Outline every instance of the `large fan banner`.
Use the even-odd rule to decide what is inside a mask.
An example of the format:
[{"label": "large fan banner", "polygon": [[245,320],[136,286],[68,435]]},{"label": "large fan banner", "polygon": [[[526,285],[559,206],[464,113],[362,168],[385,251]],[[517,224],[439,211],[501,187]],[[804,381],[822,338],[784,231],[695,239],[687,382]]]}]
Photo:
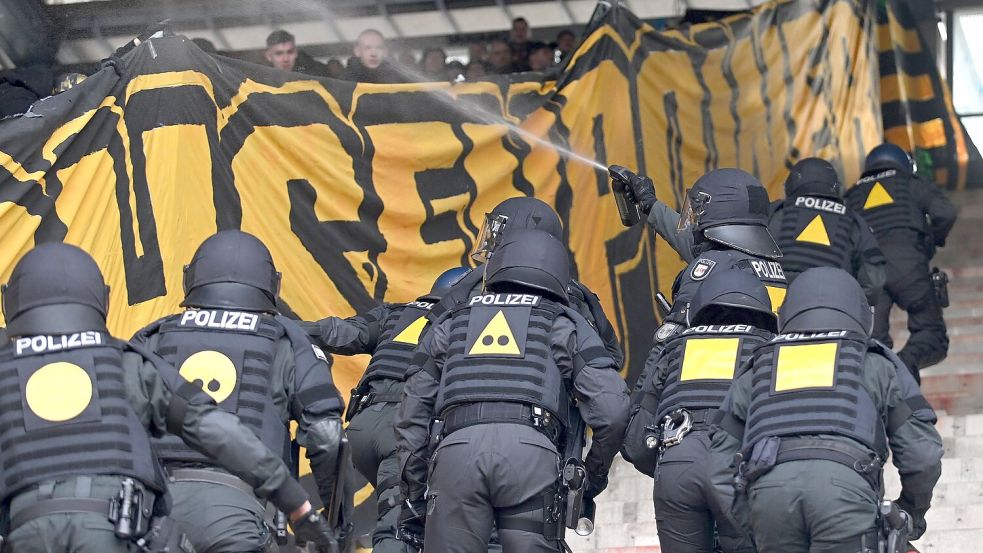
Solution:
[{"label": "large fan banner", "polygon": [[[111,287],[110,329],[123,338],[153,320],[176,311],[183,296],[181,271],[203,239],[220,229],[238,228],[256,235],[268,245],[283,276],[284,311],[308,320],[330,315],[349,316],[382,302],[409,301],[428,290],[433,279],[448,267],[466,265],[485,214],[505,198],[525,195],[544,199],[561,214],[577,277],[598,295],[625,345],[629,378],[640,369],[658,320],[654,292],[667,292],[682,262],[644,226],[622,227],[604,166],[618,163],[652,176],[660,198],[674,206],[696,178],[714,167],[739,166],[758,176],[776,199],[789,166],[802,157],[816,155],[832,160],[848,184],[858,177],[864,153],[882,140],[881,94],[892,93],[893,105],[914,96],[886,87],[885,60],[913,49],[877,47],[902,29],[900,21],[879,29],[873,4],[848,0],[774,2],[718,22],[658,32],[621,7],[599,8],[572,59],[554,73],[503,76],[476,83],[375,85],[311,78],[204,53],[182,36],[151,39],[69,91],[36,103],[27,114],[0,121],[0,280],[6,280],[15,262],[36,243],[54,240],[77,244],[94,255]],[[962,133],[934,132],[931,153],[943,182],[954,186],[969,145]],[[358,379],[363,360],[338,360],[335,377],[343,391]],[[941,101],[943,128],[959,126]],[[909,131],[918,145],[928,122]],[[901,83],[922,82],[907,73]],[[924,98],[910,112],[923,112]],[[889,131],[900,134],[896,118]]]}]

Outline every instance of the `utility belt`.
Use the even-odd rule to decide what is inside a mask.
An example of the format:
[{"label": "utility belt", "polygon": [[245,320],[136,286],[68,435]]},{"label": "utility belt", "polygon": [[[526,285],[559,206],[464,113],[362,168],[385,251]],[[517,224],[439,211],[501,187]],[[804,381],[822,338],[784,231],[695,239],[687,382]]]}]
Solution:
[{"label": "utility belt", "polygon": [[374,404],[391,402],[398,403],[402,400],[402,392],[377,393],[373,392],[367,392],[358,388],[351,390],[351,397],[345,413],[345,422],[349,422],[363,410]]},{"label": "utility belt", "polygon": [[645,442],[646,447],[650,449],[657,449],[657,454],[660,458],[665,450],[681,443],[684,437],[691,432],[709,430],[711,423],[711,419],[716,410],[710,408],[694,410],[688,410],[684,408],[680,408],[663,417],[656,427],[646,427]]},{"label": "utility belt", "polygon": [[879,495],[882,488],[881,471],[885,460],[872,452],[837,441],[815,438],[789,438],[769,437],[756,443],[752,449],[749,458],[745,460],[743,452],[738,454],[735,459],[738,469],[734,482],[736,490],[743,491],[751,483],[768,472],[775,466],[787,462],[805,460],[826,460],[841,464],[854,470],[864,478],[875,492]]},{"label": "utility belt", "polygon": [[270,502],[261,500],[256,497],[253,487],[234,475],[214,470],[198,468],[172,468],[168,467],[169,482],[198,482],[224,486],[238,490],[254,500],[264,509],[264,520],[270,527],[278,529],[279,523],[278,518],[283,518],[282,522],[285,528],[286,522],[285,515],[274,507]]},{"label": "utility belt", "polygon": [[157,496],[129,477],[121,479],[120,489],[117,495],[108,500],[84,497],[70,497],[43,499],[18,511],[10,520],[11,531],[35,519],[53,514],[92,513],[104,516],[114,524],[114,533],[119,539],[133,542],[144,553],[195,553],[194,546],[173,520],[167,517],[154,516],[154,506]]},{"label": "utility belt", "polygon": [[453,406],[444,412],[434,425],[432,436],[439,439],[461,429],[479,424],[498,423],[516,423],[532,427],[544,434],[554,445],[560,448],[564,432],[563,424],[550,412],[542,407],[519,403],[507,402],[478,402]]}]

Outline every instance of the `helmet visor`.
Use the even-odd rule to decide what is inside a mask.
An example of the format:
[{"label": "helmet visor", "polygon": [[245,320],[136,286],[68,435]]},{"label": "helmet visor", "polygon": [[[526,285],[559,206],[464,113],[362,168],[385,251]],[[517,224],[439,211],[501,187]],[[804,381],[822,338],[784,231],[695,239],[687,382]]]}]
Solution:
[{"label": "helmet visor", "polygon": [[697,227],[699,223],[699,217],[705,213],[706,206],[711,200],[711,196],[704,192],[694,192],[692,188],[686,191],[685,199],[680,214],[676,230],[678,234],[691,231]]},{"label": "helmet visor", "polygon": [[508,220],[508,216],[502,215],[486,214],[484,223],[479,233],[473,250],[470,257],[478,263],[486,263],[495,249],[501,242]]}]

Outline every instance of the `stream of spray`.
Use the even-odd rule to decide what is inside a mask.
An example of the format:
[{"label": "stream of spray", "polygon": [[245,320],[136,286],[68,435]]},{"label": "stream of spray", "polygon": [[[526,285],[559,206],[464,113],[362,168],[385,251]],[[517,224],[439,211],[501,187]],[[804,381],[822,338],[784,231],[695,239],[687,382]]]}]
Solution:
[{"label": "stream of spray", "polygon": [[[503,115],[486,110],[474,103],[467,103],[459,97],[455,99],[446,89],[430,89],[424,91],[440,102],[461,115],[474,118],[485,124],[494,125],[501,125],[530,142],[544,146],[553,150],[568,160],[580,162],[607,173],[608,168],[594,160],[548,140],[507,120]],[[397,63],[393,66],[402,76],[414,82],[432,82],[427,76],[409,67]]]}]

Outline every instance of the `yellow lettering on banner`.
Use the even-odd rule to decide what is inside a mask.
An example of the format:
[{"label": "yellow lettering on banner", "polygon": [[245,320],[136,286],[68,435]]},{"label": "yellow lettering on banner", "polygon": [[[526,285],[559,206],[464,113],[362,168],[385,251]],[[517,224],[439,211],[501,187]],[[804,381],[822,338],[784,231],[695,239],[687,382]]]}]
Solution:
[{"label": "yellow lettering on banner", "polygon": [[[443,213],[463,213],[471,197],[459,182],[446,182],[449,193],[441,193],[435,204],[432,199],[422,198],[418,186],[417,175],[427,170],[452,169],[463,152],[463,145],[454,135],[450,124],[441,122],[401,123],[370,126],[366,129],[376,150],[373,159],[373,182],[385,208],[379,218],[379,228],[387,242],[387,249],[379,257],[379,263],[389,280],[389,292],[402,291],[405,296],[387,296],[388,301],[405,301],[417,296],[423,288],[420,283],[433,281],[445,268],[446,260],[459,260],[466,254],[464,241],[452,239],[431,244],[426,243],[421,234],[423,226],[427,221],[427,207],[424,202],[429,203],[435,217]],[[461,233],[465,233],[460,216],[455,214]]]},{"label": "yellow lettering on banner", "polygon": [[821,215],[817,214],[813,219],[795,239],[799,242],[809,242],[827,246],[831,245],[827,230],[825,226]]},{"label": "yellow lettering on banner", "polygon": [[468,350],[468,355],[522,355],[503,310],[499,310],[480,333],[477,339]]},{"label": "yellow lettering on banner", "polygon": [[24,389],[25,401],[32,412],[42,419],[51,422],[62,422],[70,420],[82,414],[93,398],[93,383],[87,372],[77,365],[67,362],[54,362],[41,367],[30,376]]},{"label": "yellow lettering on banner", "polygon": [[782,287],[766,285],[765,287],[771,301],[772,311],[777,315],[779,309],[783,303],[788,289]]},{"label": "yellow lettering on banner", "polygon": [[740,342],[740,338],[691,338],[686,341],[682,367],[680,381],[703,380],[732,380],[739,360],[738,353]]},{"label": "yellow lettering on banner", "polygon": [[869,193],[864,205],[864,210],[867,210],[886,205],[894,204],[894,199],[880,182],[875,182]]},{"label": "yellow lettering on banner", "polygon": [[392,340],[396,342],[414,345],[418,344],[420,336],[428,321],[426,316],[421,316],[402,331]]},{"label": "yellow lettering on banner", "polygon": [[[291,226],[290,215],[291,208],[287,184],[291,180],[306,180],[317,193],[314,208],[319,221],[359,221],[358,208],[364,198],[364,191],[355,181],[352,160],[328,125],[316,124],[296,127],[257,127],[249,136],[231,164],[242,205],[242,230],[258,236],[269,247],[277,268],[284,274],[281,295],[301,317],[310,320],[329,314],[347,316],[354,313],[348,303]],[[372,281],[360,264],[352,267],[363,283]]]},{"label": "yellow lettering on banner", "polygon": [[187,358],[182,364],[178,373],[187,381],[197,385],[217,403],[221,403],[230,397],[235,389],[238,375],[236,368],[232,360],[221,352],[208,350],[197,352]]},{"label": "yellow lettering on banner", "polygon": [[[592,165],[570,158],[566,163],[566,178],[574,193],[569,220],[569,244],[579,271],[579,279],[597,295],[608,314],[627,313],[627,302],[638,301],[635,293],[652,299],[656,291],[655,282],[649,290],[617,290],[618,282],[612,282],[610,267],[612,262],[621,261],[614,271],[615,280],[639,266],[643,258],[652,261],[653,257],[644,258],[641,251],[630,260],[608,260],[607,242],[627,231],[620,221],[612,194],[608,192],[608,177]],[[569,131],[568,139],[571,150],[588,158],[633,167],[637,166],[636,139],[632,122],[630,84],[614,62],[605,61],[564,87],[564,94],[572,94],[582,100],[565,104],[561,112],[562,123]],[[537,195],[542,194],[543,199],[555,199],[555,191],[551,188],[542,189],[537,186]],[[626,367],[630,361],[630,338],[622,332],[626,354]],[[602,143],[597,145],[594,131],[597,124],[601,125]],[[531,175],[528,159],[523,169],[526,176]],[[606,153],[606,160],[599,159],[601,148]],[[604,94],[591,94],[589,90],[604,90]],[[597,188],[598,178],[604,188]],[[544,181],[550,187],[554,186],[551,181]],[[639,250],[648,250],[641,243]]]},{"label": "yellow lettering on banner", "polygon": [[777,361],[774,378],[774,391],[778,392],[799,390],[813,388],[830,388],[835,385],[835,381],[838,347],[836,342],[829,343],[778,346]]}]

